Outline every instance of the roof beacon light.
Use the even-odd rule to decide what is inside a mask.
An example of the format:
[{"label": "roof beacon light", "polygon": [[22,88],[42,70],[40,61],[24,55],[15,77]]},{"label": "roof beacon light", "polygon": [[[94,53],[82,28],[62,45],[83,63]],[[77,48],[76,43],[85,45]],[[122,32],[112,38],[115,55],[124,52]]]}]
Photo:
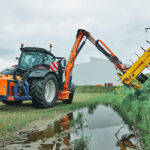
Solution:
[{"label": "roof beacon light", "polygon": [[25,47],[24,46],[24,43],[21,43],[21,48]]},{"label": "roof beacon light", "polygon": [[49,46],[50,48],[50,53],[53,45],[51,44],[50,44]]}]

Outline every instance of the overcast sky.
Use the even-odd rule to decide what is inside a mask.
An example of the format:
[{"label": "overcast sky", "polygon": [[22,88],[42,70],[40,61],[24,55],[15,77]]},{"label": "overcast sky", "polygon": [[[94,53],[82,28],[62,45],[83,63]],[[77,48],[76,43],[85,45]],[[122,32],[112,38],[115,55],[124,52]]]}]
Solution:
[{"label": "overcast sky", "polygon": [[[1,68],[8,65],[14,63],[15,59],[14,58],[20,54],[19,47],[22,42],[27,46],[32,46],[41,47],[49,49],[49,43],[53,43],[53,47],[52,52],[57,56],[64,56],[68,58],[74,42],[77,30],[80,28],[86,29],[88,31],[92,34],[94,38],[103,40],[124,63],[129,63],[128,59],[136,60],[135,52],[142,55],[142,50],[138,47],[142,46],[146,49],[149,45],[145,43],[145,39],[150,40],[150,30],[146,34],[144,28],[146,27],[150,27],[150,14],[149,12],[150,0],[1,0],[0,3],[0,60]],[[106,58],[90,43],[88,41],[86,45],[83,49],[77,59],[76,63],[88,62],[91,55],[92,56],[102,58]]]}]

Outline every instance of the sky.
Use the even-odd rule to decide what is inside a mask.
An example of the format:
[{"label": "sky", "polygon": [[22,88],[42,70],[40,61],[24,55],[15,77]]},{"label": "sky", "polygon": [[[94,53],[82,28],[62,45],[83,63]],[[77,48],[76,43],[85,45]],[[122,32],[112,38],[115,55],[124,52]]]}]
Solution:
[{"label": "sky", "polygon": [[[141,46],[146,49],[150,46],[144,41],[150,40],[150,29],[146,34],[145,29],[146,27],[150,27],[150,15],[149,11],[150,1],[148,0],[86,0],[17,0],[1,0],[0,3],[0,69],[13,65],[16,63],[15,57],[20,56],[20,45],[22,42],[26,46],[31,46],[40,47],[48,49],[51,42],[53,45],[52,51],[55,56],[63,56],[68,59],[69,55],[71,51],[75,40],[76,34],[78,29],[84,29],[90,32],[92,36],[96,39],[100,39],[104,41],[115,54],[125,63],[130,63],[129,60],[130,59],[134,62],[137,58],[136,54],[140,55],[144,52],[140,48]],[[105,58],[88,40],[77,59],[75,63],[81,63],[88,62],[91,56],[101,58]]]}]

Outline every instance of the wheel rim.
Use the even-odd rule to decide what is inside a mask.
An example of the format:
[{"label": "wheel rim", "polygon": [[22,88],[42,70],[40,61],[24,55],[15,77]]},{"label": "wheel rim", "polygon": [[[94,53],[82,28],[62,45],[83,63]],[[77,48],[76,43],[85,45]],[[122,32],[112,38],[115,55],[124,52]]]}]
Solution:
[{"label": "wheel rim", "polygon": [[56,90],[56,88],[55,84],[53,80],[49,80],[46,84],[45,89],[45,100],[48,102],[52,102],[55,96]]}]

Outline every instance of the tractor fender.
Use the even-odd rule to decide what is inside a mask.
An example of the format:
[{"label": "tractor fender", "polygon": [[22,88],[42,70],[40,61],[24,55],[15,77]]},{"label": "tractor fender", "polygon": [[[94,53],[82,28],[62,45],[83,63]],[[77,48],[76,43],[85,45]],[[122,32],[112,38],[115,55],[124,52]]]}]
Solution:
[{"label": "tractor fender", "polygon": [[40,69],[42,70],[35,70],[30,73],[28,78],[42,78],[46,76],[47,74],[52,73],[54,73],[57,77],[57,74],[49,70],[43,69],[45,70]]},{"label": "tractor fender", "polygon": [[49,70],[34,70],[36,71],[32,71],[29,75],[28,77],[29,79],[38,78],[43,78],[49,74],[54,74],[56,77],[60,88],[62,88],[62,83],[61,83],[59,78],[57,74],[56,73]]}]

